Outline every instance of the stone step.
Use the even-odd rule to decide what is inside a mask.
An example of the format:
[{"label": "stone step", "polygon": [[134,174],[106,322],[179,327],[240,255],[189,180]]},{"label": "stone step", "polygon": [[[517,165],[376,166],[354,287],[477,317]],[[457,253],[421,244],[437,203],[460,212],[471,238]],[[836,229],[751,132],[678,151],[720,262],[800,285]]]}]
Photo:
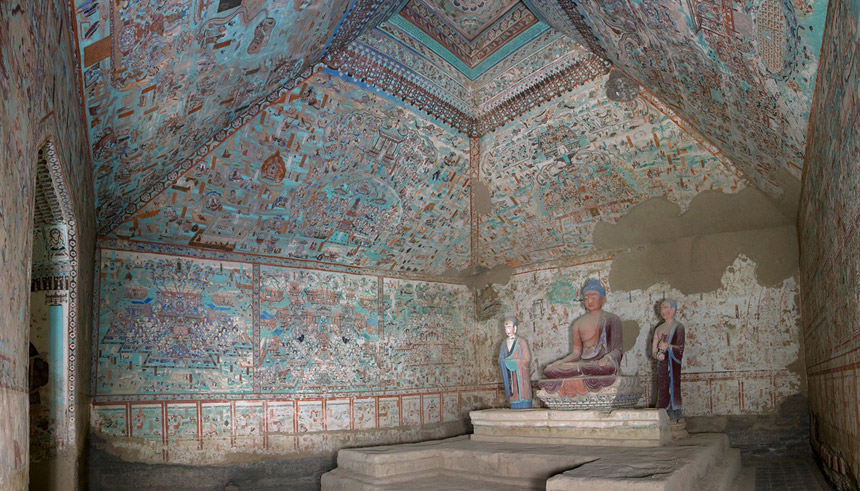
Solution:
[{"label": "stone step", "polygon": [[[557,491],[573,489],[599,489],[603,491],[642,491],[703,489],[709,472],[724,459],[731,449],[726,434],[698,434],[686,439],[675,442],[671,445],[652,449],[650,454],[634,453],[629,449],[570,470],[553,477],[547,481],[547,491]],[[737,474],[736,470],[729,481],[730,485]]]},{"label": "stone step", "polygon": [[734,448],[728,448],[721,458],[708,472],[702,480],[703,486],[701,491],[734,491],[734,484],[740,475],[741,467],[741,456],[740,449]]}]

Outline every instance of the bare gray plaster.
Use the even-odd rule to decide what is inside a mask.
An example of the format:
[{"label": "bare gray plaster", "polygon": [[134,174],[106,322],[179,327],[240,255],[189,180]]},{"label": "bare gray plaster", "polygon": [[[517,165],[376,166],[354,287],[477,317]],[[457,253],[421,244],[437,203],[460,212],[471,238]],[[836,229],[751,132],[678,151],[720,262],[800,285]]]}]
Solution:
[{"label": "bare gray plaster", "polygon": [[721,288],[721,279],[726,269],[738,255],[743,254],[758,263],[756,274],[758,282],[765,286],[775,286],[797,273],[799,252],[795,224],[770,200],[754,188],[748,188],[736,194],[726,194],[716,191],[703,192],[692,201],[688,210],[681,215],[679,206],[663,198],[650,199],[633,208],[615,224],[598,223],[593,234],[595,248],[616,251],[609,279],[615,290],[626,291],[646,288],[663,280],[685,294],[709,292]]}]

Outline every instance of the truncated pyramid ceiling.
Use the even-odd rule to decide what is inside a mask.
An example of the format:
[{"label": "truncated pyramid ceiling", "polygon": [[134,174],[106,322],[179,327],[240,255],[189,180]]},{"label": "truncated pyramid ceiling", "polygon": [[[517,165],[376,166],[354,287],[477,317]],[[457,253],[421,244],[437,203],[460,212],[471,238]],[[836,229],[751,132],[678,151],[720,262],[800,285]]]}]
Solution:
[{"label": "truncated pyramid ceiling", "polygon": [[73,1],[83,104],[91,147],[100,233],[107,239],[250,255],[344,266],[437,274],[479,264],[527,264],[588,251],[594,222],[613,218],[650,196],[667,196],[681,203],[704,189],[735,190],[749,182],[776,199],[799,177],[828,2],[767,0],[583,0],[406,0],[170,0],[129,2]]}]

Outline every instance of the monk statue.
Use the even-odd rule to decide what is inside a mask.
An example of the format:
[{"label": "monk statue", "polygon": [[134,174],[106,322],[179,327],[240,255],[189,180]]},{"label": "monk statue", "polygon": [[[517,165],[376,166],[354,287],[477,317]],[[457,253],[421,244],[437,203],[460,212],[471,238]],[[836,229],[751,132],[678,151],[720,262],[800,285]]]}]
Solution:
[{"label": "monk statue", "polygon": [[665,320],[655,330],[652,343],[652,357],[657,360],[657,367],[658,385],[657,408],[665,408],[671,420],[678,421],[682,418],[681,377],[681,365],[685,344],[685,327],[675,319],[677,307],[675,301],[666,299],[661,305],[661,317]]},{"label": "monk statue", "polygon": [[532,393],[530,377],[530,352],[526,341],[517,335],[517,319],[509,316],[504,323],[506,338],[501,344],[499,357],[499,361],[506,394],[509,400],[512,409],[530,409],[532,405]]},{"label": "monk statue", "polygon": [[548,365],[544,371],[545,379],[539,381],[538,385],[547,393],[565,396],[573,396],[598,391],[615,383],[622,357],[622,327],[619,317],[602,309],[606,301],[606,291],[597,279],[589,279],[582,291],[586,313],[574,321],[571,329],[572,349],[570,354]]}]

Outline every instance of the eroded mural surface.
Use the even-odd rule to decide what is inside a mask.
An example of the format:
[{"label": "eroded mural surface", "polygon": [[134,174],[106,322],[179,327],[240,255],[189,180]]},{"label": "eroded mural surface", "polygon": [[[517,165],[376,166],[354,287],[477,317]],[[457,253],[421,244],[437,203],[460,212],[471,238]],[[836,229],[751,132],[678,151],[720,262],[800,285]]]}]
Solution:
[{"label": "eroded mural surface", "polygon": [[400,441],[404,438],[440,438],[458,431],[470,409],[498,405],[499,384],[494,375],[477,373],[472,365],[479,347],[490,343],[488,334],[474,329],[473,298],[467,286],[236,262],[232,262],[102,249],[101,253],[99,317],[92,425],[98,433],[121,446],[127,445],[126,437],[134,437],[135,459],[184,462],[218,461],[228,451],[325,454],[348,444],[339,430],[358,430],[346,440],[380,444]]},{"label": "eroded mural surface", "polygon": [[[685,325],[686,335],[682,384],[685,415],[761,414],[775,410],[782,398],[800,392],[803,377],[795,365],[800,356],[799,336],[798,287],[796,278],[789,278],[776,288],[761,287],[755,279],[756,263],[741,255],[724,272],[721,289],[711,292],[686,296],[661,283],[645,289],[626,292],[613,291],[607,281],[612,261],[518,274],[505,286],[493,286],[503,310],[498,317],[484,322],[488,330],[496,329],[500,343],[502,337],[501,318],[505,315],[516,315],[519,320],[518,334],[528,340],[532,353],[532,380],[540,379],[545,366],[569,353],[571,349],[570,328],[573,321],[584,313],[580,291],[588,278],[600,278],[608,288],[605,310],[619,315],[624,324],[624,356],[620,365],[623,373],[640,377],[649,394],[653,394],[652,385],[656,369],[650,357],[651,335],[660,321],[656,313],[663,298],[676,299],[678,306],[677,319]],[[493,372],[493,352],[489,351],[478,357],[481,374]]]},{"label": "eroded mural surface", "polygon": [[486,265],[506,264],[512,266],[537,263],[565,256],[585,254],[592,251],[591,235],[596,222],[617,219],[634,205],[651,197],[664,196],[684,208],[698,192],[714,189],[733,192],[745,186],[742,179],[642,95],[625,103],[608,100],[604,88],[609,76],[605,75],[529,112],[481,139],[481,180],[492,192],[492,212],[480,217],[480,260]]},{"label": "eroded mural surface", "polygon": [[400,271],[418,271],[439,274],[450,268],[461,269],[468,265],[470,250],[468,234],[469,179],[465,139],[452,130],[430,123],[409,111],[329,73],[320,73],[270,106],[224,143],[115,231],[115,236],[150,242],[193,246],[215,250],[285,257],[298,260]]},{"label": "eroded mural surface", "polygon": [[230,122],[251,104],[257,102],[319,61],[349,3],[341,0],[331,2],[202,0],[191,2],[171,0],[156,2],[107,2],[77,1],[73,4],[89,135],[95,167],[99,219],[110,219],[146,191],[159,183],[216,134],[229,128]]},{"label": "eroded mural surface", "polygon": [[646,85],[716,145],[752,179],[759,188],[773,196],[779,194],[777,175],[780,170],[800,178],[806,139],[806,132],[827,8],[827,1],[748,0],[733,2],[706,0],[671,1],[667,0],[626,0],[612,1],[587,0],[576,2],[612,61]]},{"label": "eroded mural surface", "polygon": [[860,247],[860,200],[860,175],[857,171],[860,154],[860,49],[860,3],[856,0],[833,0],[831,7],[812,113],[798,226],[800,238],[803,327],[810,392],[810,410],[812,417],[812,444],[834,481],[848,490],[860,481],[860,444],[857,388],[860,382],[860,311],[857,306],[860,295],[860,262],[855,253]]}]

